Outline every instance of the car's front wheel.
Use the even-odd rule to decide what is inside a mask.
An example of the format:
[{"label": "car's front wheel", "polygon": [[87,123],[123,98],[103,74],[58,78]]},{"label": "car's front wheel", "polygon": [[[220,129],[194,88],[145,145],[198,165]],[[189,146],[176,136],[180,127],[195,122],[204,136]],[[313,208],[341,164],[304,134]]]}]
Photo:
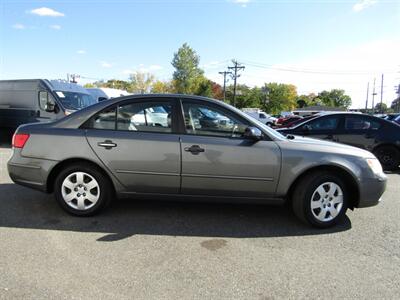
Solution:
[{"label": "car's front wheel", "polygon": [[346,186],[340,177],[330,172],[321,171],[312,173],[301,179],[296,186],[293,192],[292,200],[292,204],[294,212],[301,220],[319,228],[326,228],[335,225],[343,216],[346,212],[348,205],[348,196]]},{"label": "car's front wheel", "polygon": [[96,214],[110,202],[112,195],[111,185],[108,179],[95,166],[83,163],[69,166],[59,173],[55,181],[55,185],[54,189],[55,197],[60,206],[66,211],[71,214],[79,216],[88,216]]},{"label": "car's front wheel", "polygon": [[396,147],[389,145],[385,146],[382,146],[375,150],[374,153],[379,160],[384,170],[389,171],[393,171],[397,169],[399,167],[400,163],[400,152]]}]

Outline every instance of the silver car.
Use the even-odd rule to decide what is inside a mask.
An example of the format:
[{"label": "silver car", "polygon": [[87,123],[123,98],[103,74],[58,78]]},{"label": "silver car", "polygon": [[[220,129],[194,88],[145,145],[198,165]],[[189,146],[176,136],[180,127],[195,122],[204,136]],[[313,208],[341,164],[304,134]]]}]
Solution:
[{"label": "silver car", "polygon": [[[289,202],[300,219],[316,227],[329,227],[338,222],[348,209],[373,206],[378,203],[386,185],[386,177],[378,160],[370,152],[353,147],[325,141],[295,136],[284,136],[233,107],[222,102],[202,97],[179,95],[137,95],[104,101],[76,112],[61,120],[52,123],[24,125],[18,128],[13,139],[13,155],[8,163],[9,174],[14,182],[55,195],[57,202],[69,213],[80,216],[88,216],[97,213],[116,197],[157,198],[217,201],[276,204]],[[162,121],[151,114],[160,111],[165,112]]]}]

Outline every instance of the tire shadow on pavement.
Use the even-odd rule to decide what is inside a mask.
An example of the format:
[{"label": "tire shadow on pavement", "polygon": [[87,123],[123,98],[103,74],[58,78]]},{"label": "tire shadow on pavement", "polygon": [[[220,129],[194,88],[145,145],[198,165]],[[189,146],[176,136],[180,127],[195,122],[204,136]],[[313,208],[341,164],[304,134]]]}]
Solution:
[{"label": "tire shadow on pavement", "polygon": [[298,221],[292,212],[285,206],[248,205],[240,204],[198,203],[146,200],[120,199],[116,200],[105,210],[99,215],[92,217],[77,217],[69,215],[60,208],[51,195],[41,193],[10,183],[0,184],[0,228],[19,228],[101,233],[106,234],[97,241],[108,242],[117,241],[136,235],[196,236],[205,237],[247,238],[296,236],[330,234],[341,232],[351,229],[351,223],[347,215],[336,227],[322,230],[310,227]]}]

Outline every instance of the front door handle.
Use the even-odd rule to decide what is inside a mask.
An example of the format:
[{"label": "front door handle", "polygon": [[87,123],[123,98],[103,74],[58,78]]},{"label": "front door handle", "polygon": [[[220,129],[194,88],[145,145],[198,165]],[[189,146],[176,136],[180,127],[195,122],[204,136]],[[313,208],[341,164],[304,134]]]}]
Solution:
[{"label": "front door handle", "polygon": [[202,152],[205,152],[205,149],[202,148],[198,145],[193,145],[190,147],[186,147],[183,149],[187,152],[191,152],[193,155],[197,155]]},{"label": "front door handle", "polygon": [[117,146],[117,144],[112,142],[111,140],[105,140],[104,142],[100,142],[99,141],[98,146],[103,147],[108,150],[112,149],[112,148]]}]

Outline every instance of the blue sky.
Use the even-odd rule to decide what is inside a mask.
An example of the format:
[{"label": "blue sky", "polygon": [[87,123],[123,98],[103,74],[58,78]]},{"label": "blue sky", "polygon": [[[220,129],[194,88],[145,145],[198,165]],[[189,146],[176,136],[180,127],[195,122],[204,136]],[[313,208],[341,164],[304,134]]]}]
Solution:
[{"label": "blue sky", "polygon": [[[0,78],[65,78],[67,73],[77,73],[88,78],[108,79],[113,78],[127,79],[130,72],[138,71],[150,71],[160,79],[169,79],[173,72],[170,62],[174,53],[184,42],[188,42],[201,56],[201,64],[209,78],[221,82],[218,72],[224,70],[233,57],[247,66],[239,82],[258,86],[264,82],[276,81],[296,84],[300,93],[317,92],[322,89],[343,88],[352,96],[354,106],[363,106],[367,82],[385,72],[384,96],[387,103],[394,99],[394,86],[400,79],[400,39],[400,1],[355,0],[341,1],[258,1],[240,0],[134,1],[76,1],[20,1],[0,0]],[[86,78],[83,83],[91,80]]]}]

